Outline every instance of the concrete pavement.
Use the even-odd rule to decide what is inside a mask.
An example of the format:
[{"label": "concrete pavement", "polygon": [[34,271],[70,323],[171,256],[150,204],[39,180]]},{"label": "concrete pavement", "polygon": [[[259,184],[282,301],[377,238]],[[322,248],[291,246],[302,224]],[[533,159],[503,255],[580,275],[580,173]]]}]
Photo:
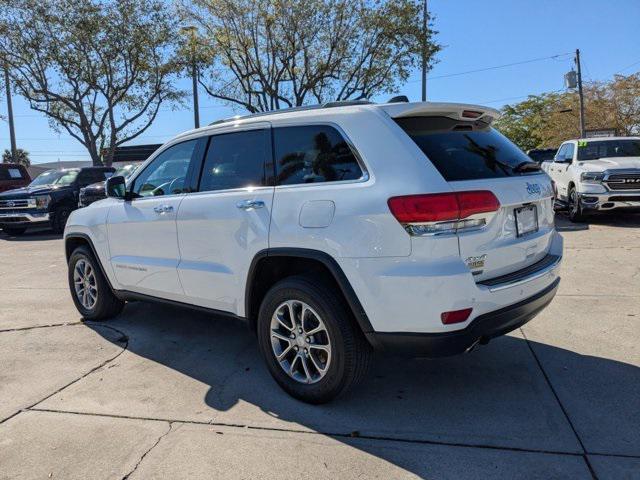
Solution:
[{"label": "concrete pavement", "polygon": [[103,324],[82,323],[68,294],[62,240],[44,233],[29,234],[17,240],[0,235],[0,478],[359,478],[600,478],[640,478],[640,226],[640,217],[607,216],[577,227],[560,218],[566,248],[560,292],[550,307],[524,328],[464,356],[438,360],[411,360],[377,357],[367,380],[350,394],[324,406],[310,406],[291,399],[271,380],[258,354],[255,340],[242,323],[187,310],[136,302],[127,305],[121,316]]}]

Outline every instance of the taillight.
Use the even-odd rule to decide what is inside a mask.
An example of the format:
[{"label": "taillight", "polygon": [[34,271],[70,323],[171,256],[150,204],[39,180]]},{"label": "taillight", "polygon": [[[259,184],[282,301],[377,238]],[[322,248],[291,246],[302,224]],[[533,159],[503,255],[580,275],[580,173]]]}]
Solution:
[{"label": "taillight", "polygon": [[393,197],[388,200],[388,205],[392,213],[400,223],[408,223],[431,222],[459,219],[459,204],[454,194],[446,193],[442,194],[412,195],[397,197]]},{"label": "taillight", "polygon": [[483,227],[486,223],[486,217],[478,218],[479,214],[496,212],[500,207],[500,203],[493,193],[489,191],[464,191],[434,194],[427,194],[393,197],[388,200],[388,205],[393,215],[405,228],[412,235],[424,235],[440,233],[453,233],[459,230]]},{"label": "taillight", "polygon": [[468,191],[466,192],[460,192],[456,193],[457,198],[460,210],[460,220],[477,214],[495,212],[500,208],[500,203],[493,193],[489,191]]}]

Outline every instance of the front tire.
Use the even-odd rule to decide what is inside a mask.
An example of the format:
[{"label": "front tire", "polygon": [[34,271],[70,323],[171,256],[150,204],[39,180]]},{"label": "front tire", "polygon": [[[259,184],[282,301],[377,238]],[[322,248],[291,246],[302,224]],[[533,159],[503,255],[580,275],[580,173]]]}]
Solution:
[{"label": "front tire", "polygon": [[77,309],[85,320],[94,321],[109,319],[122,311],[125,302],[115,297],[95,258],[90,250],[84,246],[80,246],[73,251],[68,264],[68,280],[72,298]]},{"label": "front tire", "polygon": [[290,395],[307,403],[318,404],[327,402],[354,386],[364,377],[370,362],[371,348],[356,323],[351,312],[335,289],[324,283],[308,276],[301,275],[287,278],[277,283],[266,295],[260,308],[257,326],[258,339],[261,352],[274,379]]},{"label": "front tire", "polygon": [[63,233],[69,216],[73,210],[67,206],[61,206],[56,209],[53,214],[53,217],[51,221],[51,225],[54,233],[59,234]]},{"label": "front tire", "polygon": [[568,200],[569,198],[568,212],[570,221],[576,223],[585,221],[585,216],[575,187],[571,187],[569,190]]}]

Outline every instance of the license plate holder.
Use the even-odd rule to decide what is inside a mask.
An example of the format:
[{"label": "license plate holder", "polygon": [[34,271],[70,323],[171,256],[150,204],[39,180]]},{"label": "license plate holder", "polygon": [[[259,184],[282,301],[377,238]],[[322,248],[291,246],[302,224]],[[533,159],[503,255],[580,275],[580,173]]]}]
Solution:
[{"label": "license plate holder", "polygon": [[538,214],[536,205],[528,205],[514,209],[514,213],[516,222],[516,229],[517,237],[520,237],[534,233],[539,230],[538,219]]}]

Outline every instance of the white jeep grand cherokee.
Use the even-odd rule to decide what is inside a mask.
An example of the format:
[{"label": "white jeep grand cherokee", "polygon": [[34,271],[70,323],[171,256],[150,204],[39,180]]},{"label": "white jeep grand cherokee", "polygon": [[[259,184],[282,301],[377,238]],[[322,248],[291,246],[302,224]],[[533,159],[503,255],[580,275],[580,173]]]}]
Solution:
[{"label": "white jeep grand cherokee", "polygon": [[584,220],[587,213],[617,209],[640,209],[640,137],[604,137],[598,138],[571,140],[562,144],[552,162],[544,162],[542,168],[551,176],[557,187],[559,201],[567,205],[570,219],[575,222]]},{"label": "white jeep grand cherokee", "polygon": [[272,375],[286,392],[309,403],[326,402],[347,389],[365,374],[373,348],[426,357],[463,353],[530,320],[552,300],[558,287],[563,240],[555,230],[551,180],[526,155],[490,126],[498,112],[480,106],[438,103],[376,103],[354,102],[302,108],[232,119],[180,135],[163,146],[129,180],[114,176],[107,181],[108,197],[70,215],[64,235],[71,293],[77,309],[88,320],[103,320],[119,313],[128,299],[156,300],[197,307],[245,319],[257,334],[260,349]]}]

